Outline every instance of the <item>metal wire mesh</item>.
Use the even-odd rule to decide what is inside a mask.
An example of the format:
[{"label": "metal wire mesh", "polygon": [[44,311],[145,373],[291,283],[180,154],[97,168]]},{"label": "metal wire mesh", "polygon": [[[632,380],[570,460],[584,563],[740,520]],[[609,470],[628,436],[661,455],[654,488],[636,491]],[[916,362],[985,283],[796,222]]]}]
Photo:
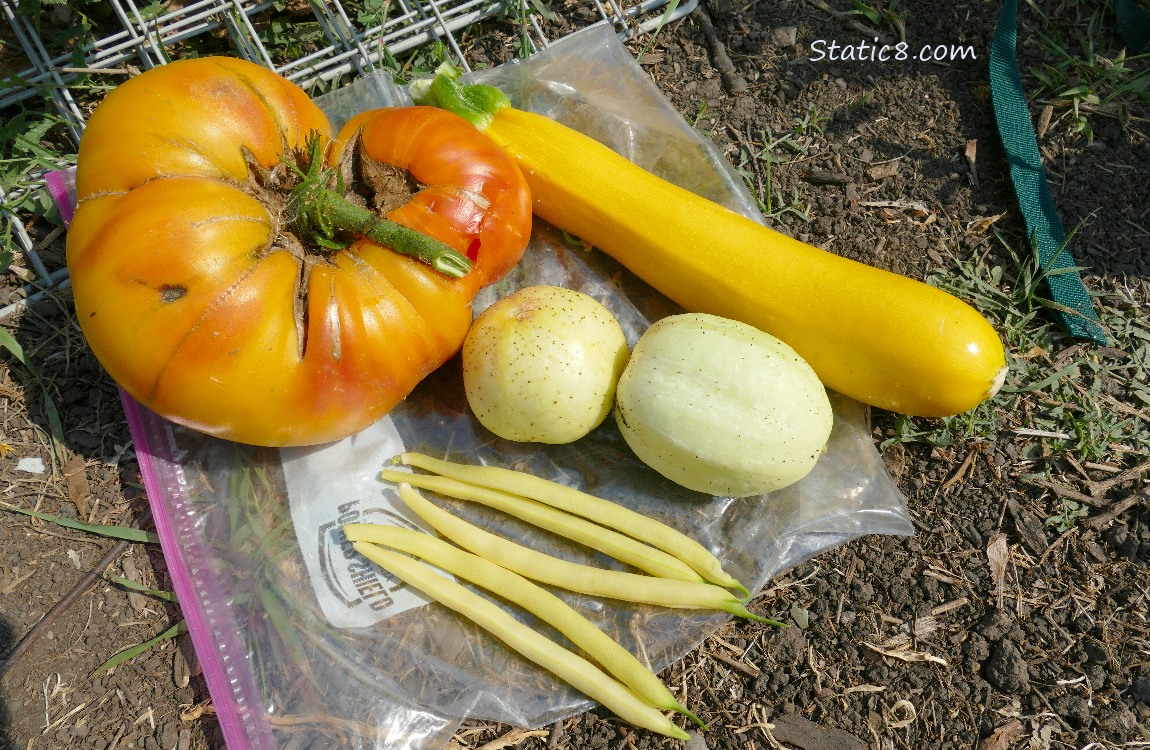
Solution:
[{"label": "metal wire mesh", "polygon": [[[84,75],[156,67],[181,54],[181,47],[195,40],[208,42],[226,53],[269,67],[309,91],[323,90],[355,77],[393,68],[401,55],[426,45],[442,44],[453,61],[468,71],[471,67],[457,34],[483,20],[501,15],[520,25],[530,50],[540,50],[557,40],[547,34],[546,4],[530,0],[297,0],[270,2],[235,0],[197,0],[157,13],[158,3],[142,6],[134,0],[108,0],[119,29],[82,46],[56,50],[42,37],[34,19],[21,11],[18,0],[0,0],[0,7],[28,65],[0,85],[0,111],[37,97],[47,97],[77,145],[85,123],[84,110],[71,91]],[[600,23],[611,24],[623,38],[651,30],[691,12],[698,0],[581,0],[566,3],[595,9],[584,27]],[[0,211],[27,266],[28,282],[15,301],[0,309],[0,319],[68,282],[66,268],[48,268],[22,218],[9,209],[12,197],[0,185]],[[306,49],[286,53],[275,44],[277,30],[289,36],[304,23],[313,34]]]}]

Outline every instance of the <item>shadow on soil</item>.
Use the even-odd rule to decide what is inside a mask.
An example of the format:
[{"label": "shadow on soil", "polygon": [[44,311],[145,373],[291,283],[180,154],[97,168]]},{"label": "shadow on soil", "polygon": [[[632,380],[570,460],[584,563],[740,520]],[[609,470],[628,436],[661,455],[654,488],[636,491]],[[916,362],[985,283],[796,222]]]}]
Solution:
[{"label": "shadow on soil", "polygon": [[[10,623],[0,616],[0,665],[16,643],[17,637]],[[7,731],[10,721],[9,709],[0,697],[0,750],[13,750],[15,746]]]}]

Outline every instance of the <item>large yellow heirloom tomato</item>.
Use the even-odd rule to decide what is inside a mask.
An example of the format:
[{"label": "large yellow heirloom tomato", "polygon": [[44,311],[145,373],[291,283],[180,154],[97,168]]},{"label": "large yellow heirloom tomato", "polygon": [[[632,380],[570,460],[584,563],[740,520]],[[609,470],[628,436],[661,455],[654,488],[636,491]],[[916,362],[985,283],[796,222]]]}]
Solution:
[{"label": "large yellow heirloom tomato", "polygon": [[520,259],[531,230],[530,196],[520,171],[493,143],[456,115],[425,107],[378,110],[357,117],[334,141],[326,118],[300,88],[267,69],[236,59],[217,57],[173,62],[140,75],[110,92],[91,117],[80,145],[76,175],[78,207],[70,228],[67,253],[78,319],[91,349],[112,378],[136,400],[173,421],[227,439],[268,446],[308,445],[344,438],[380,418],[459,349],[471,321],[471,301],[478,289],[500,278]]}]

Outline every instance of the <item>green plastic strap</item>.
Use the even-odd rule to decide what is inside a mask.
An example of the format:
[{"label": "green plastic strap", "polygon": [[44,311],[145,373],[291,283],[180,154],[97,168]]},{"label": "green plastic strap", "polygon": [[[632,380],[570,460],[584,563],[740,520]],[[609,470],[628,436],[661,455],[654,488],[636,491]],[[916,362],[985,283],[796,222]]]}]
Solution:
[{"label": "green plastic strap", "polygon": [[1115,0],[1114,4],[1117,30],[1124,43],[1133,54],[1141,53],[1150,43],[1150,11],[1137,5],[1133,0]]},{"label": "green plastic strap", "polygon": [[1105,344],[1108,338],[1093,307],[1092,301],[1077,272],[1074,260],[1067,246],[1065,232],[1050,193],[1017,64],[1017,0],[1004,0],[991,46],[989,72],[993,105],[999,133],[1008,159],[1010,173],[1018,202],[1028,233],[1037,246],[1039,257],[1053,301],[1059,306],[1057,314],[1065,328],[1074,336]]}]

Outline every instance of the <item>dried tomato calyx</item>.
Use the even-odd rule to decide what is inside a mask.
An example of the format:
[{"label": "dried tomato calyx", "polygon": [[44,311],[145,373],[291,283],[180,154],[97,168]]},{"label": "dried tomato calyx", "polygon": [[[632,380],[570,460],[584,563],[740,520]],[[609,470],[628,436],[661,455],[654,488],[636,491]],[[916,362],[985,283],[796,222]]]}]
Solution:
[{"label": "dried tomato calyx", "polygon": [[291,190],[287,203],[288,220],[294,232],[305,244],[333,250],[345,248],[357,237],[364,237],[401,254],[416,258],[448,276],[459,278],[469,273],[473,265],[471,260],[446,244],[403,225],[376,215],[370,210],[352,203],[330,185],[340,182],[336,170],[324,168],[321,143],[317,136],[309,140],[306,171],[297,169],[301,180]]}]

